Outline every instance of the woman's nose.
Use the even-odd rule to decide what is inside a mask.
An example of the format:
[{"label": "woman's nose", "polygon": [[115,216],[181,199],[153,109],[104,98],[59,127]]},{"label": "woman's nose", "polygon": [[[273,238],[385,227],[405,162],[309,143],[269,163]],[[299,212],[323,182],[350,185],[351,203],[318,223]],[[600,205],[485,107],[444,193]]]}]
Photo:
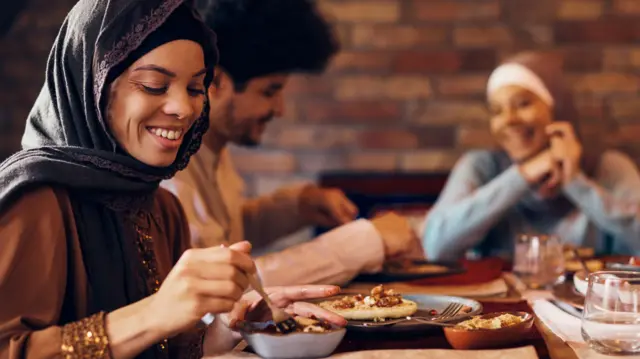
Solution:
[{"label": "woman's nose", "polygon": [[186,92],[183,94],[177,91],[174,93],[169,95],[169,97],[164,107],[164,112],[168,115],[177,117],[181,119],[193,117],[195,110],[193,98]]}]

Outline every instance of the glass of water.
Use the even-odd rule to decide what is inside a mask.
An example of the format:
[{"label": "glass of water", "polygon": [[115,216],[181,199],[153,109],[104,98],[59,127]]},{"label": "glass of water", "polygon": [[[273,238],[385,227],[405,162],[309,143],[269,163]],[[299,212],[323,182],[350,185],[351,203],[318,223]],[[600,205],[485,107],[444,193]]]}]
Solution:
[{"label": "glass of water", "polygon": [[588,287],[585,299],[582,323],[582,336],[592,349],[602,354],[627,354],[640,353],[640,272],[601,271],[590,274]]},{"label": "glass of water", "polygon": [[513,271],[526,286],[534,289],[547,287],[557,283],[563,281],[565,272],[563,248],[559,237],[551,235],[525,234],[520,234],[516,241]]}]

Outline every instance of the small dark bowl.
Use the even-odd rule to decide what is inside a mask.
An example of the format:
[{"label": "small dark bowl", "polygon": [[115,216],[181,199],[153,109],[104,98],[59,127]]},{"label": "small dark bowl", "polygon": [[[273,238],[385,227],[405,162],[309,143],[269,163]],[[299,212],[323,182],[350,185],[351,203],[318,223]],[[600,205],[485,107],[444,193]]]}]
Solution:
[{"label": "small dark bowl", "polygon": [[534,322],[534,318],[532,314],[525,312],[498,312],[481,315],[480,319],[490,319],[505,314],[511,314],[523,318],[522,322],[517,324],[497,329],[465,329],[454,327],[443,327],[445,336],[451,346],[455,349],[463,350],[472,349],[488,349],[504,347],[517,343],[525,339]]}]

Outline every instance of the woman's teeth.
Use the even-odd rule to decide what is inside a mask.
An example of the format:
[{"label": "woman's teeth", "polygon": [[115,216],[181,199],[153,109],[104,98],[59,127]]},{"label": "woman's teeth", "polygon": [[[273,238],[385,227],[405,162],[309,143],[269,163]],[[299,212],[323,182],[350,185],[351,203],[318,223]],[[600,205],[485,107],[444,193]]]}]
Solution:
[{"label": "woman's teeth", "polygon": [[149,131],[157,136],[165,138],[172,140],[179,140],[182,134],[182,130],[170,130],[159,128],[150,128]]}]

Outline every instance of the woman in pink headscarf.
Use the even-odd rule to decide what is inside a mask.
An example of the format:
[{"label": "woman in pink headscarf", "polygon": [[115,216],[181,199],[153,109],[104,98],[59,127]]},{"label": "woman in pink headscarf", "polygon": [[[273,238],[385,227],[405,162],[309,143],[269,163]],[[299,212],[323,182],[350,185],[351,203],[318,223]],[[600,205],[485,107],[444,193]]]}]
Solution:
[{"label": "woman in pink headscarf", "polygon": [[438,201],[427,218],[423,244],[429,259],[452,259],[460,257],[468,250],[474,250],[481,255],[512,256],[514,240],[518,233],[540,233],[557,235],[566,243],[595,248],[598,253],[640,254],[640,175],[635,165],[626,155],[613,150],[599,151],[595,145],[582,143],[579,136],[578,118],[571,96],[564,83],[560,63],[555,58],[533,53],[523,53],[512,58],[494,70],[488,82],[487,95],[491,115],[490,124],[491,131],[500,149],[491,151],[472,151],[461,158],[454,168]]}]

